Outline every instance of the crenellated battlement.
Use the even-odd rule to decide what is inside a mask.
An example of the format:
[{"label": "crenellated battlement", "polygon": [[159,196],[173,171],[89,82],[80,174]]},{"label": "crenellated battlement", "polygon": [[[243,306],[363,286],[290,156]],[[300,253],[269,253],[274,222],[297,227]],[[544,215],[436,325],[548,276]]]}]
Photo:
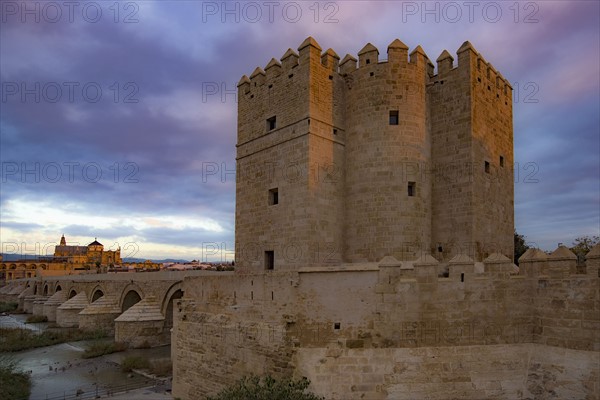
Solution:
[{"label": "crenellated battlement", "polygon": [[[429,73],[433,76],[433,65],[420,45],[415,48],[409,55],[409,47],[396,38],[388,47],[387,52],[388,58],[379,60],[379,50],[369,42],[357,53],[358,59],[347,53],[342,60],[334,50],[330,48],[323,52],[321,47],[314,38],[308,37],[298,48],[298,54],[290,47],[278,61],[273,57],[264,69],[257,67],[250,77],[249,83],[243,77],[237,87],[243,87],[244,94],[250,86],[242,86],[247,83],[257,87],[274,83],[274,80],[270,80],[268,75],[265,80],[260,79],[252,80],[252,78],[260,75],[270,67],[275,65],[281,67],[280,73],[289,72],[299,66],[308,66],[308,62],[311,58],[320,60],[320,65],[333,72],[343,75],[347,75],[363,67],[372,67],[373,65],[390,63],[397,64],[421,64],[427,68]],[[271,78],[275,78],[279,74],[274,74]]]},{"label": "crenellated battlement", "polygon": [[[357,53],[358,59],[350,54],[346,54],[341,61],[336,52],[330,48],[321,53],[322,49],[313,37],[308,37],[298,48],[300,55],[290,48],[284,54],[278,61],[273,57],[263,71],[262,67],[257,67],[251,76],[251,83],[256,82],[257,86],[268,85],[274,83],[268,79],[262,80],[263,72],[273,66],[280,67],[279,72],[288,72],[300,65],[308,66],[307,60],[311,57],[319,59],[322,66],[342,75],[347,75],[361,68],[369,68],[374,65],[390,63],[399,64],[423,64],[427,69],[427,73],[433,83],[453,70],[476,66],[476,71],[472,71],[480,78],[484,78],[503,94],[508,96],[512,90],[511,83],[497,71],[492,64],[485,60],[469,41],[465,41],[456,52],[458,63],[454,63],[455,58],[445,49],[436,60],[437,69],[420,45],[416,47],[409,53],[409,47],[397,38],[387,48],[387,59],[379,59],[379,49],[369,42]],[[245,80],[241,80],[239,86],[246,83]],[[252,76],[259,78],[252,82]],[[279,73],[274,73],[272,78],[276,77]]]},{"label": "crenellated battlement", "polygon": [[[588,256],[586,273],[572,272],[573,254],[562,246],[549,255],[534,249],[523,255],[520,268],[502,254],[493,253],[480,263],[463,254],[457,255],[447,262],[441,262],[426,253],[413,261],[399,261],[388,255],[376,263],[356,263],[333,267],[303,268],[297,271],[275,271],[269,274],[253,273],[224,277],[188,278],[184,283],[186,298],[179,307],[184,320],[193,321],[194,315],[219,314],[232,320],[269,326],[297,347],[328,347],[336,342],[342,349],[395,348],[437,346],[461,346],[518,343],[536,343],[570,349],[600,351],[600,343],[596,331],[599,322],[600,306],[597,300],[599,276],[600,246],[596,246]],[[532,265],[537,262],[543,266],[534,271]]]}]

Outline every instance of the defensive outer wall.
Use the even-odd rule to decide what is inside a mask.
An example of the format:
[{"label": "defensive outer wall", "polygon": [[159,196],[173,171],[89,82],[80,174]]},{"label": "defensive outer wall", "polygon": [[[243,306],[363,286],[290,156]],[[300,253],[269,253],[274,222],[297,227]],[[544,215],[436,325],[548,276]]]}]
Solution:
[{"label": "defensive outer wall", "polygon": [[259,374],[306,376],[311,380],[311,390],[330,399],[598,399],[600,395],[600,307],[599,286],[600,246],[596,246],[588,256],[585,273],[577,273],[576,258],[567,248],[561,246],[549,256],[538,250],[530,250],[520,258],[520,269],[501,254],[493,254],[481,263],[459,255],[443,265],[428,255],[411,262],[400,262],[390,257],[374,263],[239,276],[185,278],[183,286],[186,295],[176,303],[173,334],[174,396],[184,399],[199,399],[246,375]]},{"label": "defensive outer wall", "polygon": [[249,374],[309,377],[312,391],[329,399],[598,399],[600,395],[600,300],[599,289],[600,245],[589,253],[584,267],[566,247],[560,246],[550,255],[533,248],[520,258],[518,268],[513,262],[512,104],[510,84],[466,42],[458,50],[458,66],[446,50],[437,59],[437,71],[419,46],[411,52],[398,40],[388,46],[388,61],[378,60],[379,50],[368,44],[359,53],[359,60],[349,55],[340,60],[333,50],[323,51],[311,37],[299,46],[239,82],[236,208],[236,273],[229,276],[191,277],[183,280],[184,297],[176,301],[172,342],[174,370],[173,395],[184,400],[200,399]]}]

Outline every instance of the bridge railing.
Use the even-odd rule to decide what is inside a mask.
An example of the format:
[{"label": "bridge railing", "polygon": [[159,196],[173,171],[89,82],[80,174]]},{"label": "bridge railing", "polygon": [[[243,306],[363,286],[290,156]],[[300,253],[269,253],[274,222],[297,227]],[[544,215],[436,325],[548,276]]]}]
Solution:
[{"label": "bridge railing", "polygon": [[102,387],[94,384],[84,386],[74,389],[61,392],[48,393],[44,395],[32,395],[28,400],[82,400],[109,397],[134,390],[145,388],[152,389],[158,392],[170,390],[170,383],[166,383],[164,380],[156,379],[144,379],[142,380],[126,381],[125,383],[106,387]]}]

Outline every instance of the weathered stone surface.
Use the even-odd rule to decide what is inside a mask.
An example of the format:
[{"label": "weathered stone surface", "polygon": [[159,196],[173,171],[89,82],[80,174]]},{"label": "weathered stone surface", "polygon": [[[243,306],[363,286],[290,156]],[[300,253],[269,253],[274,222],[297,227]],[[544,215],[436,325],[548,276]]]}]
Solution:
[{"label": "weathered stone surface", "polygon": [[165,318],[161,312],[160,305],[155,297],[149,296],[131,307],[115,319],[115,341],[126,343],[133,347],[141,347],[165,345],[170,343],[170,332],[164,332],[164,326]]},{"label": "weathered stone surface", "polygon": [[79,313],[88,306],[89,303],[85,292],[82,291],[77,294],[58,307],[56,311],[56,323],[61,327],[79,327]]}]

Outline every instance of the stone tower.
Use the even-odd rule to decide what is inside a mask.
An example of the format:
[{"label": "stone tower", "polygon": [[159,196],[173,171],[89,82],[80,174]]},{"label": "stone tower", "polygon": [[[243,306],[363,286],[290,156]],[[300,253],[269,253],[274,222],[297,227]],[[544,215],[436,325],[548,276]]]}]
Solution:
[{"label": "stone tower", "polygon": [[320,267],[337,264],[380,261],[385,255],[401,260],[412,260],[429,253],[442,262],[461,252],[479,260],[496,251],[513,257],[513,155],[511,86],[466,41],[458,51],[458,65],[454,67],[452,56],[445,50],[437,61],[437,73],[420,45],[411,52],[401,40],[394,40],[387,48],[387,60],[379,60],[378,49],[368,43],[358,54],[358,60],[349,54],[342,61],[331,48],[324,52],[315,40],[309,36],[300,46],[297,53],[290,48],[279,61],[272,59],[264,70],[258,67],[249,77],[243,76],[239,83],[236,206],[236,263],[238,271],[283,270]]}]

